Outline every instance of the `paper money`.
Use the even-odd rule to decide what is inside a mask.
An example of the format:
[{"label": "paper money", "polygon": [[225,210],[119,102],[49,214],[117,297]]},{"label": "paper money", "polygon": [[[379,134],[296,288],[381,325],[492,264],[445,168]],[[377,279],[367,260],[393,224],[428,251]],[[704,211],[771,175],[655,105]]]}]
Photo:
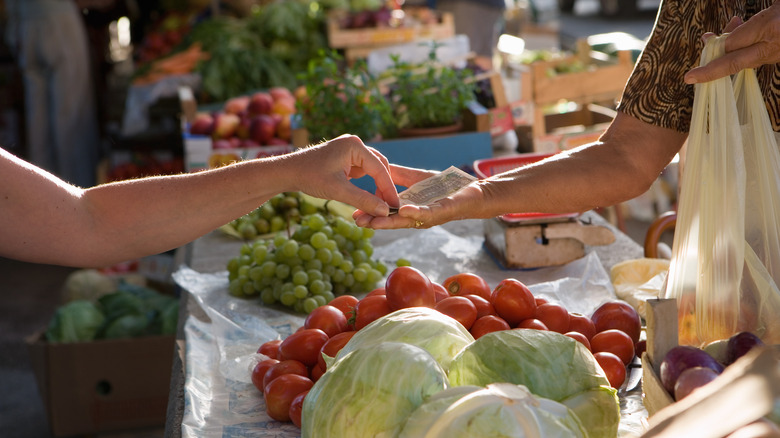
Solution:
[{"label": "paper money", "polygon": [[478,179],[456,167],[452,166],[438,174],[424,180],[416,183],[399,194],[400,201],[400,205],[427,205],[436,201],[445,198]]}]

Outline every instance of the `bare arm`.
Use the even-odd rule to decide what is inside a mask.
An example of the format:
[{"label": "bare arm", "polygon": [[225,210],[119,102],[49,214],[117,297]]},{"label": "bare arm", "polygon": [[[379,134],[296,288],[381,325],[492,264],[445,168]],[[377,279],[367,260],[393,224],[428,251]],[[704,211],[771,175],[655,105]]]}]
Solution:
[{"label": "bare arm", "polygon": [[[247,161],[217,169],[197,173],[155,177],[106,184],[86,189],[72,186],[0,149],[0,255],[27,261],[75,266],[103,266],[176,248],[254,209],[277,193],[288,191],[302,191],[316,197],[339,200],[381,216],[388,213],[387,201],[397,206],[398,198],[388,172],[386,159],[353,136],[343,136],[324,144],[283,156]],[[373,176],[380,190],[378,197],[359,189],[347,180],[365,174]]]},{"label": "bare arm", "polygon": [[[613,205],[628,200],[645,192],[682,146],[687,134],[648,124],[618,111],[617,116],[599,142],[580,147],[553,159],[549,159],[523,168],[510,171],[473,183],[450,197],[428,206],[403,206],[397,216],[377,217],[358,212],[355,217],[359,225],[377,228],[394,228],[411,227],[418,221],[428,227],[459,219],[472,218],[488,218],[507,213],[520,212],[564,213],[586,211],[597,207]],[[393,177],[397,183],[407,186],[429,174],[411,169],[393,168]]]}]

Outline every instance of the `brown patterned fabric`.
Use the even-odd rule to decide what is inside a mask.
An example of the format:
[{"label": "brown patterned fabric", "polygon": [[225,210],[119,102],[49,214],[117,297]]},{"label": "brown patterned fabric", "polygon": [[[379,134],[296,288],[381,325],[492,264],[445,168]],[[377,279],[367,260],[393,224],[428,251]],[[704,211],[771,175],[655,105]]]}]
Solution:
[{"label": "brown patterned fabric", "polygon": [[[706,31],[719,34],[733,16],[739,16],[745,21],[757,13],[773,4],[775,0],[664,0],[661,4],[653,31],[640,58],[637,63],[624,91],[618,109],[647,123],[684,132],[689,131],[694,94],[694,87],[684,83],[683,76],[689,70],[698,65],[703,45],[701,37]],[[775,132],[780,130],[780,64],[761,66],[757,71],[758,78]]]}]

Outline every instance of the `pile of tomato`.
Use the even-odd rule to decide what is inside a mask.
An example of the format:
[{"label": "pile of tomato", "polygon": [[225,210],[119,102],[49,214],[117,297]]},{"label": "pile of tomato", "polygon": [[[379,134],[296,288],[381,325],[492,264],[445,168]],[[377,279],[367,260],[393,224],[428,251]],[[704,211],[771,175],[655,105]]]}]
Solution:
[{"label": "pile of tomato", "polygon": [[621,388],[626,376],[626,367],[643,349],[644,341],[640,341],[641,318],[633,307],[623,301],[612,301],[602,304],[589,316],[569,311],[562,305],[533,295],[527,286],[517,279],[507,277],[492,289],[480,275],[469,273],[458,273],[439,283],[432,281],[421,270],[408,266],[399,266],[389,274],[383,287],[374,290],[361,299],[348,295],[338,296],[327,305],[318,307],[308,315],[300,329],[283,340],[272,340],[261,345],[257,351],[269,358],[257,363],[252,372],[252,382],[263,394],[268,415],[277,421],[292,422],[300,427],[303,402],[308,391],[326,370],[324,355],[333,358],[356,332],[375,320],[396,310],[411,307],[430,307],[457,320],[476,338],[498,330],[531,329],[556,331],[579,341],[591,351],[613,387]]}]

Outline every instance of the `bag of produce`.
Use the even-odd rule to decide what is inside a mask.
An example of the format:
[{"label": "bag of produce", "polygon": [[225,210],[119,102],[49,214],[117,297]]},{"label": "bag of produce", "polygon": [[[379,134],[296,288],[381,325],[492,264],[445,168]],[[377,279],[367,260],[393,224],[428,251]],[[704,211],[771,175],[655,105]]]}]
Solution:
[{"label": "bag of produce", "polygon": [[[780,342],[780,294],[775,281],[780,273],[780,154],[754,70],[746,69],[735,75],[696,85],[692,119],[686,154],[669,275],[663,296],[677,299],[680,325],[680,344],[702,345],[715,340],[727,338],[740,331],[749,331],[757,334],[768,343]],[[708,39],[702,54],[700,66],[724,54],[725,35]]]}]

